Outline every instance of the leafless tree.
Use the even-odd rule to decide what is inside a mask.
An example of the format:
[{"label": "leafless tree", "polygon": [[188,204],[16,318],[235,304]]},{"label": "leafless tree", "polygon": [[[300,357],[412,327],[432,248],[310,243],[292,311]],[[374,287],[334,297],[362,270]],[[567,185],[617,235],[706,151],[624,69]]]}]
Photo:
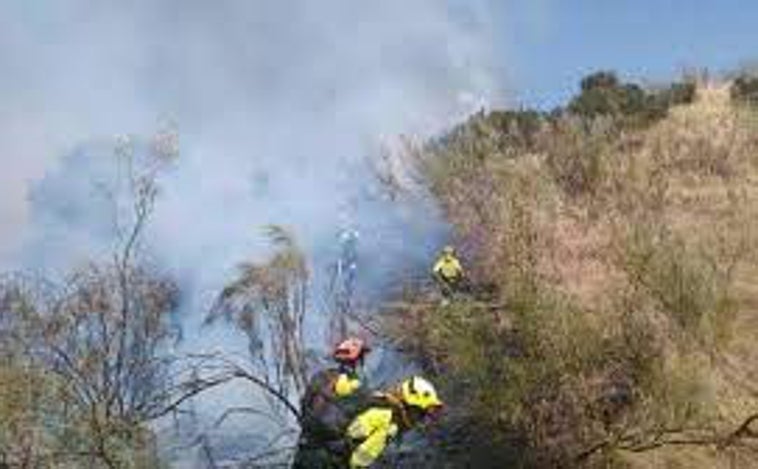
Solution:
[{"label": "leafless tree", "polygon": [[[43,403],[51,406],[44,424],[57,438],[59,448],[45,457],[77,465],[86,464],[92,467],[145,467],[154,464],[154,440],[147,423],[170,412],[191,397],[230,378],[229,374],[209,376],[195,372],[204,362],[196,360],[178,360],[166,352],[172,337],[169,316],[177,307],[178,287],[173,280],[146,261],[140,248],[145,229],[153,213],[158,193],[158,177],[177,156],[178,144],[174,129],[159,132],[147,150],[138,148],[131,137],[120,138],[115,150],[117,172],[113,183],[100,185],[101,192],[113,202],[116,242],[111,260],[103,262],[92,262],[68,274],[62,282],[51,282],[22,275],[6,276],[0,283],[0,350],[6,358],[19,354],[25,370],[34,369],[33,377],[46,386],[46,401],[28,402],[30,409],[39,410]],[[17,457],[11,464],[41,465],[40,459]]]}]

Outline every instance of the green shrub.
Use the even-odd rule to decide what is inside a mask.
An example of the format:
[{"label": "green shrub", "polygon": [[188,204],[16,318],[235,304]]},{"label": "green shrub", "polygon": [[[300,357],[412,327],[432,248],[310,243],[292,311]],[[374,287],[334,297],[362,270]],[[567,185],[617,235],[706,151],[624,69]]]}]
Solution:
[{"label": "green shrub", "polygon": [[514,147],[524,150],[528,150],[535,147],[537,135],[541,128],[545,119],[544,115],[538,111],[530,110],[505,110],[503,111],[494,111],[487,115],[486,120],[492,128],[497,130],[500,136],[499,141],[502,149],[509,147]]},{"label": "green shrub", "polygon": [[735,79],[732,83],[730,89],[730,96],[733,102],[740,104],[758,104],[758,76],[754,76],[743,74]]},{"label": "green shrub", "polygon": [[[693,381],[671,382],[664,371],[664,350],[647,317],[633,314],[602,315],[579,309],[567,299],[542,285],[535,291],[518,290],[526,297],[512,297],[514,305],[494,310],[473,300],[427,310],[411,328],[406,324],[401,335],[402,341],[418,341],[415,351],[433,365],[425,370],[441,388],[452,414],[440,423],[441,444],[436,455],[446,462],[459,461],[458,468],[472,463],[475,448],[486,449],[489,458],[482,467],[563,467],[584,450],[615,431],[623,431],[629,421],[653,425],[662,421],[648,422],[648,402],[661,402],[665,394],[669,406],[680,405]],[[450,454],[450,449],[462,445],[468,449],[466,454]],[[485,441],[469,441],[472,435]]]},{"label": "green shrub", "polygon": [[645,93],[638,85],[620,83],[615,73],[602,71],[588,76],[581,80],[581,93],[573,98],[568,106],[568,112],[586,118],[592,118],[604,115],[620,116],[625,115],[630,115],[640,112],[645,106]]},{"label": "green shrub", "polygon": [[601,116],[614,117],[621,128],[633,128],[646,127],[665,117],[670,107],[675,105],[690,103],[695,99],[696,85],[691,82],[675,83],[660,91],[649,91],[633,83],[623,83],[619,80],[614,72],[602,71],[590,75],[581,80],[580,93],[571,100],[567,107],[569,113],[587,119],[594,119]]},{"label": "green shrub", "polygon": [[697,89],[695,82],[691,81],[686,81],[684,82],[674,83],[658,93],[659,98],[669,107],[677,105],[690,104],[695,100]]},{"label": "green shrub", "polygon": [[583,78],[580,83],[580,88],[582,92],[589,92],[594,90],[607,89],[605,90],[618,88],[619,82],[617,75],[611,71],[598,71]]},{"label": "green shrub", "polygon": [[721,271],[714,260],[701,248],[687,245],[684,240],[664,230],[641,226],[637,226],[628,240],[625,269],[636,286],[645,290],[684,332],[699,336],[703,331],[705,325],[710,332],[715,325],[722,324],[731,316],[731,305],[728,292],[728,278],[725,272]]}]

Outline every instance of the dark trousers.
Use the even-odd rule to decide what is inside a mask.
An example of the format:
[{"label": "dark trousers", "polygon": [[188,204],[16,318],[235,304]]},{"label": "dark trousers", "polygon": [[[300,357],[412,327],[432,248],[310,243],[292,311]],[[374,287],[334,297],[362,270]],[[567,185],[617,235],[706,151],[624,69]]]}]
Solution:
[{"label": "dark trousers", "polygon": [[446,278],[440,275],[436,279],[443,297],[450,299],[455,295],[462,292],[463,282],[461,277],[450,278]]},{"label": "dark trousers", "polygon": [[349,453],[345,445],[340,442],[328,443],[321,443],[301,441],[298,446],[292,467],[292,469],[349,469]]}]

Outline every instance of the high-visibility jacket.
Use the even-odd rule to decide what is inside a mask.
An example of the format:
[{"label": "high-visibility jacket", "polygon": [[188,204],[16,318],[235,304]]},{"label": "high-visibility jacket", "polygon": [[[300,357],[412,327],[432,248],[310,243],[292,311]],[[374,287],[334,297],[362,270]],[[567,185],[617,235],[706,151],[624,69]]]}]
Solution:
[{"label": "high-visibility jacket", "polygon": [[463,275],[463,269],[459,260],[454,255],[442,255],[435,263],[433,269],[433,273],[440,276],[446,280],[453,280],[460,279]]},{"label": "high-visibility jacket", "polygon": [[409,418],[401,403],[393,395],[383,394],[378,397],[378,404],[371,407],[359,414],[349,425],[346,433],[348,438],[354,443],[349,463],[351,469],[368,468],[379,458],[386,448],[388,442],[400,432],[410,428]]},{"label": "high-visibility jacket", "polygon": [[303,435],[308,439],[322,441],[341,440],[348,425],[357,414],[366,407],[369,394],[362,384],[357,375],[334,369],[326,369],[313,376],[309,382],[301,402],[301,411],[303,415],[301,424]]},{"label": "high-visibility jacket", "polygon": [[348,427],[347,434],[351,439],[361,441],[353,451],[350,458],[350,468],[368,468],[376,461],[386,448],[388,441],[398,433],[399,427],[394,421],[392,409],[386,408],[371,408],[359,415]]},{"label": "high-visibility jacket", "polygon": [[349,396],[355,393],[361,386],[361,380],[357,376],[344,373],[340,373],[337,377],[333,384],[333,391],[336,396],[340,398]]}]

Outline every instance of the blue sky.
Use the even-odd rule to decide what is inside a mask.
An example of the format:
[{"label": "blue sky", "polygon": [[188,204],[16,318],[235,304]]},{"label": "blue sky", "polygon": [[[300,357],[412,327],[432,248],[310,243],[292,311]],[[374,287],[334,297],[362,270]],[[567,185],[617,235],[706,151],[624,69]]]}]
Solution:
[{"label": "blue sky", "polygon": [[758,59],[758,2],[746,0],[638,0],[634,1],[586,0],[517,0],[498,7],[496,13],[501,20],[498,32],[506,46],[504,63],[512,80],[509,86],[520,103],[549,108],[559,103],[576,90],[578,80],[589,71],[600,69],[614,69],[624,76],[641,80],[658,81],[678,77],[684,67],[706,67],[715,72],[729,71],[746,61]]}]

